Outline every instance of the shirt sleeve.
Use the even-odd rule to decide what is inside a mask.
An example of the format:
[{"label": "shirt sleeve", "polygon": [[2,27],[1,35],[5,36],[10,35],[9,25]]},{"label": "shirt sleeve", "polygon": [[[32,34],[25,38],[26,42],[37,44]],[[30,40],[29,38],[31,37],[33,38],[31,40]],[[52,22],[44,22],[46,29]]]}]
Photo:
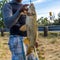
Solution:
[{"label": "shirt sleeve", "polygon": [[12,6],[11,8],[10,4],[5,4],[2,9],[2,12],[4,23],[7,28],[11,28],[14,24],[16,24],[20,16],[20,9],[18,10],[17,11],[14,15],[12,12]]}]

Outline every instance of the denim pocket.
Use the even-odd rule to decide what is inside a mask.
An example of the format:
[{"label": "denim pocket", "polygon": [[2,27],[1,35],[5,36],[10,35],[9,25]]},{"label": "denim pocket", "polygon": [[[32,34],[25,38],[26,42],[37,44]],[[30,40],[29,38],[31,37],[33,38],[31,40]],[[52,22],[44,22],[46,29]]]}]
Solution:
[{"label": "denim pocket", "polygon": [[9,45],[10,50],[13,52],[16,50],[18,42],[17,38],[14,36],[10,36],[8,45]]}]

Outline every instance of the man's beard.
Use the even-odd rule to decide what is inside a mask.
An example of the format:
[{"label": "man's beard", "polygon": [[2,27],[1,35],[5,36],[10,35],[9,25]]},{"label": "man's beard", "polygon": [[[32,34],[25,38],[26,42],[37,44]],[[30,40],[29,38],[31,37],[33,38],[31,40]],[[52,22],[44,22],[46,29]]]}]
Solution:
[{"label": "man's beard", "polygon": [[17,2],[21,2],[23,0],[16,0]]}]

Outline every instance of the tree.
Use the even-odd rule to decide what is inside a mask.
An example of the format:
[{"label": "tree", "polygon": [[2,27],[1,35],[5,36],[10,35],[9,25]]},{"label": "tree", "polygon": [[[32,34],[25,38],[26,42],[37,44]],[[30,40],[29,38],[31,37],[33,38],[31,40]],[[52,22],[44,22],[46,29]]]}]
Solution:
[{"label": "tree", "polygon": [[5,3],[9,1],[10,0],[1,0],[0,3],[0,24],[1,32],[1,36],[4,36],[3,31],[4,26],[2,13],[2,8]]},{"label": "tree", "polygon": [[58,19],[60,25],[60,13],[58,13]]},{"label": "tree", "polygon": [[43,17],[42,17],[38,19],[37,22],[38,26],[41,26],[42,24],[42,22],[41,22],[43,19]]},{"label": "tree", "polygon": [[38,26],[44,26],[44,37],[48,36],[48,29],[49,21],[47,17],[43,18],[45,17],[40,17],[42,18],[38,19],[37,23],[38,21],[38,24],[41,24]]},{"label": "tree", "polygon": [[42,20],[42,24],[45,26],[49,24],[48,18],[46,17]]},{"label": "tree", "polygon": [[38,26],[45,26],[50,24],[50,23],[47,17],[43,18],[45,17],[41,17],[41,18],[37,20]]},{"label": "tree", "polygon": [[55,19],[53,25],[59,25],[59,20],[57,19]]}]

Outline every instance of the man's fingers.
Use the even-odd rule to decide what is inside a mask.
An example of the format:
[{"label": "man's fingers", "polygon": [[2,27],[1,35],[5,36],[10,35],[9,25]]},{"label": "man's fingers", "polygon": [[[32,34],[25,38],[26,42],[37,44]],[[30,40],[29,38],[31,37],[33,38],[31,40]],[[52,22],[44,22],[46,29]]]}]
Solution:
[{"label": "man's fingers", "polygon": [[30,5],[28,4],[26,4],[21,7],[21,11],[25,11],[24,10],[28,11],[28,7],[26,7]]}]

